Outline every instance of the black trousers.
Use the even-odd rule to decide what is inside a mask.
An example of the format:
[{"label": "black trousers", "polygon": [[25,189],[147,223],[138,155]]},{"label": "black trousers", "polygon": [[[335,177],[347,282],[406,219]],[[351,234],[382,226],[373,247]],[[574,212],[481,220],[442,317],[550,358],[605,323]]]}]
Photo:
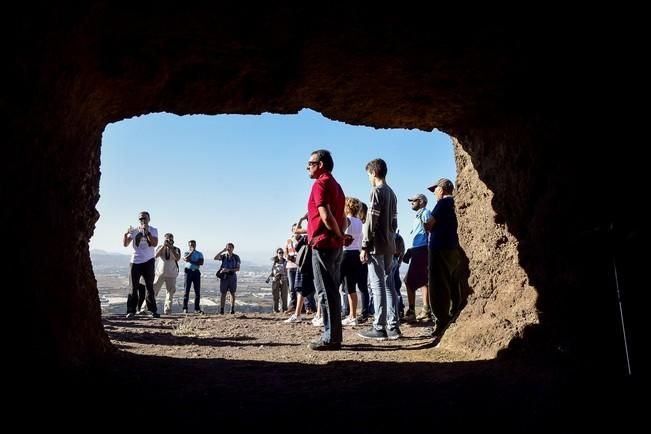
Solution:
[{"label": "black trousers", "polygon": [[429,291],[428,295],[430,305],[439,325],[444,325],[448,323],[452,316],[450,311],[453,298],[457,306],[460,298],[458,276],[457,270],[460,264],[460,254],[458,249],[444,250],[433,250],[429,249],[428,264],[428,281]]},{"label": "black trousers", "polygon": [[141,276],[145,282],[146,298],[147,310],[153,313],[157,312],[156,300],[155,299],[153,284],[155,273],[155,259],[153,258],[145,263],[137,264],[130,264],[131,292],[128,296],[127,301],[127,313],[136,313],[136,309],[141,305],[143,296],[140,281]]}]

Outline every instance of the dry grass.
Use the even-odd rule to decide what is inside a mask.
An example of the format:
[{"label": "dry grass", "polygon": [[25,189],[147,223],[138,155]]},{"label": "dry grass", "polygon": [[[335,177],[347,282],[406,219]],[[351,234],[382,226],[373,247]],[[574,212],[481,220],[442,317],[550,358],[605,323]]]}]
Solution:
[{"label": "dry grass", "polygon": [[211,334],[201,326],[206,324],[198,318],[193,318],[187,317],[180,320],[174,328],[172,332],[173,336],[200,337],[208,336]]}]

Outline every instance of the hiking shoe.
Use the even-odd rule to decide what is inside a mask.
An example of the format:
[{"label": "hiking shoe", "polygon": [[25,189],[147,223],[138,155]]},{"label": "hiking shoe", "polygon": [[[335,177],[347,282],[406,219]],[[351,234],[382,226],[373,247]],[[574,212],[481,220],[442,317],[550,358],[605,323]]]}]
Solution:
[{"label": "hiking shoe", "polygon": [[299,316],[297,316],[294,314],[287,319],[282,322],[289,323],[297,323],[302,321],[302,318]]},{"label": "hiking shoe", "polygon": [[432,319],[432,312],[430,307],[428,306],[423,306],[423,307],[420,312],[416,317],[416,320],[421,321],[431,321]]},{"label": "hiking shoe", "polygon": [[401,333],[398,327],[395,328],[386,330],[386,334],[388,339],[391,340],[396,340],[400,338],[401,337]]},{"label": "hiking shoe", "polygon": [[383,340],[387,339],[387,334],[385,330],[378,330],[373,327],[369,329],[364,331],[359,332],[357,336],[368,339]]},{"label": "hiking shoe", "polygon": [[344,319],[343,319],[341,323],[342,323],[342,326],[357,326],[358,324],[357,320],[356,318],[352,318],[348,317]]},{"label": "hiking shoe", "polygon": [[129,313],[127,313],[126,316],[127,319],[131,319],[135,317],[135,314],[131,312]]},{"label": "hiking shoe", "polygon": [[322,317],[314,317],[311,322],[313,326],[320,327],[324,325]]},{"label": "hiking shoe", "polygon": [[402,319],[401,320],[402,322],[409,323],[413,323],[417,321],[417,318],[414,310],[410,309],[408,309],[406,313]]},{"label": "hiking shoe", "polygon": [[332,342],[326,343],[319,339],[320,340],[310,342],[308,345],[308,348],[315,351],[336,351],[341,349],[341,342]]}]

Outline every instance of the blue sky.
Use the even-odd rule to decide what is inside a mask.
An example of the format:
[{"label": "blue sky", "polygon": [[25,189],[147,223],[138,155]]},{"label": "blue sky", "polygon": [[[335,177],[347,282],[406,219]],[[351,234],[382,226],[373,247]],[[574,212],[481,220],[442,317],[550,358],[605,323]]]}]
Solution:
[{"label": "blue sky", "polygon": [[370,186],[365,170],[366,163],[374,158],[383,158],[388,164],[387,182],[398,196],[399,230],[407,240],[414,214],[406,198],[419,192],[428,195],[430,210],[434,203],[433,195],[425,189],[440,177],[456,178],[451,141],[445,133],[398,129],[378,129],[350,125],[330,120],[311,110],[303,110],[297,115],[264,114],[260,115],[179,116],[163,113],[132,118],[108,125],[104,131],[101,152],[100,200],[96,206],[100,214],[90,248],[128,254],[131,248],[122,248],[122,235],[130,224],[136,226],[138,211],[149,210],[152,224],[160,233],[173,232],[177,244],[184,248],[190,239],[197,239],[197,249],[212,257],[230,241],[242,259],[266,265],[276,249],[288,238],[291,224],[304,214],[312,181],[307,177],[306,164],[312,151],[322,148],[330,150],[335,162],[334,175],[347,195],[368,201]]}]

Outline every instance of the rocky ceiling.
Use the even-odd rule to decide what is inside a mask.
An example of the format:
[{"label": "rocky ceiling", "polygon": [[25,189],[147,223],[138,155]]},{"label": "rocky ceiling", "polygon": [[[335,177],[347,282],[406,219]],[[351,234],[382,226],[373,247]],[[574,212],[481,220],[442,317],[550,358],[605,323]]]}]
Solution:
[{"label": "rocky ceiling", "polygon": [[596,344],[609,353],[600,363],[621,365],[621,339],[612,270],[613,254],[621,261],[622,282],[631,281],[632,258],[624,253],[638,238],[635,220],[623,202],[615,206],[604,203],[607,193],[627,201],[621,187],[603,181],[621,175],[617,156],[592,151],[588,138],[570,132],[572,115],[586,105],[588,66],[580,62],[596,48],[584,38],[575,38],[570,21],[541,26],[526,20],[468,22],[437,16],[437,10],[368,10],[361,7],[256,7],[255,11],[235,4],[197,7],[133,4],[124,9],[107,2],[88,2],[83,5],[23,5],[4,32],[9,63],[4,72],[5,172],[15,183],[2,185],[4,223],[27,229],[10,232],[10,263],[21,273],[12,304],[31,310],[33,328],[25,338],[31,355],[65,364],[83,364],[102,357],[111,347],[100,321],[100,308],[87,245],[98,217],[101,137],[106,124],[142,114],[165,111],[178,114],[293,113],[308,107],[330,118],[357,125],[443,130],[455,138],[460,234],[467,259],[466,286],[469,301],[454,330],[446,334],[443,344],[484,357],[507,353],[572,354],[578,360],[593,360]]}]

